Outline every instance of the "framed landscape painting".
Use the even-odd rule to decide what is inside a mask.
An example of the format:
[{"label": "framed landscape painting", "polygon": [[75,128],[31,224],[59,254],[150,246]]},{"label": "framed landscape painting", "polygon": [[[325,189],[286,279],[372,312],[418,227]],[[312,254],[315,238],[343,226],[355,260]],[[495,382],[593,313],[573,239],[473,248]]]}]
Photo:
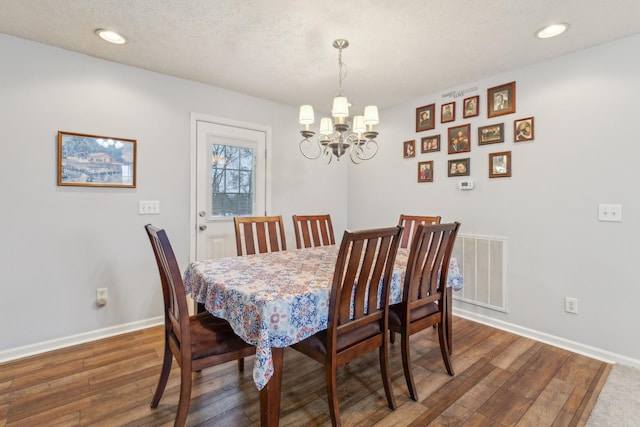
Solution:
[{"label": "framed landscape painting", "polygon": [[59,186],[123,187],[136,188],[136,140],[58,131],[58,177],[57,182]]}]

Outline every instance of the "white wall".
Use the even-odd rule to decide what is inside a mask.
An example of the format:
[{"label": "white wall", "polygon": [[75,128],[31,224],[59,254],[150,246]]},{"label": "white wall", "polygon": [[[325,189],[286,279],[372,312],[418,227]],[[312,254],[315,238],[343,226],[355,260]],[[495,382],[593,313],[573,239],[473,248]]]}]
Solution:
[{"label": "white wall", "polygon": [[[509,245],[509,313],[505,314],[457,302],[456,312],[524,333],[558,342],[565,340],[589,353],[640,366],[640,342],[637,330],[640,295],[640,273],[638,267],[638,240],[640,236],[638,191],[634,186],[640,154],[640,140],[635,129],[640,111],[640,35],[613,42],[484,80],[468,83],[423,97],[383,112],[379,129],[383,147],[377,160],[349,170],[349,225],[358,228],[396,223],[399,213],[442,215],[444,221],[460,220],[463,234],[506,237]],[[422,138],[436,132],[415,132],[415,108],[435,102],[438,106],[452,100],[441,96],[451,90],[477,87],[479,91],[457,98],[457,124],[471,123],[472,152],[453,156],[442,152],[418,155],[413,159],[402,159],[402,141]],[[516,80],[517,113],[487,120],[486,89]],[[447,178],[447,159],[462,157],[471,157],[471,177],[477,186],[473,191],[458,191],[456,185],[460,178]],[[488,153],[512,150],[513,172],[511,178],[488,179]],[[506,143],[477,146],[477,126],[505,122]],[[535,116],[535,141],[513,144],[513,120]],[[597,222],[598,203],[623,204],[623,223]],[[481,116],[465,120],[461,118],[461,102],[464,97],[478,94],[481,98]],[[417,183],[417,161],[435,160],[434,183]],[[564,296],[578,297],[579,315],[564,313]],[[436,130],[445,141],[447,124],[437,124]],[[386,172],[380,173],[381,164]]]},{"label": "white wall", "polygon": [[[346,225],[346,165],[326,165],[304,159],[298,152],[297,108],[122,65],[0,34],[0,133],[2,152],[0,172],[0,271],[2,275],[0,305],[0,360],[157,321],[162,304],[157,268],[143,227],[148,221],[167,229],[182,268],[189,261],[190,119],[191,112],[271,126],[273,142],[272,213],[283,215],[289,228],[292,213],[331,213],[340,236]],[[57,187],[57,134],[58,130],[138,140],[137,189]],[[161,214],[154,216],[139,216],[138,200],[160,200]],[[102,287],[109,287],[110,303],[100,309],[95,306],[95,290]],[[295,246],[292,234],[287,239]]]}]

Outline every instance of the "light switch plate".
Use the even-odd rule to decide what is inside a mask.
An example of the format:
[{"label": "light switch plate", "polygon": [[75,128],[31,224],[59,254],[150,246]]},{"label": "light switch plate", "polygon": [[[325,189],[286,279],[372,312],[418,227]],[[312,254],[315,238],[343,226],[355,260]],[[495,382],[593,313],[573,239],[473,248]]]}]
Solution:
[{"label": "light switch plate", "polygon": [[159,205],[159,201],[139,201],[139,214],[143,215],[152,214],[159,214],[160,210]]}]

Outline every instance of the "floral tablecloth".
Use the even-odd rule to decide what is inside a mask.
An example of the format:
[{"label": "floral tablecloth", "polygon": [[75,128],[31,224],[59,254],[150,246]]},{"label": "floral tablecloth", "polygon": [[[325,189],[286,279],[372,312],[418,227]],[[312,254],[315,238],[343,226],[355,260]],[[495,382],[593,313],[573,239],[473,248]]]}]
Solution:
[{"label": "floral tablecloth", "polygon": [[[287,347],[327,328],[329,291],[339,246],[335,245],[300,250],[296,249],[265,254],[225,258],[194,262],[189,265],[184,274],[186,292],[197,302],[203,304],[207,310],[215,316],[228,320],[235,332],[246,341],[256,346],[256,357],[252,376],[259,390],[267,384],[273,373],[273,366],[271,352],[271,347]],[[398,249],[390,293],[390,304],[400,302],[402,297],[402,287],[408,255],[408,249]],[[452,260],[449,267],[448,284],[456,291],[462,287],[462,278],[456,261]]]}]

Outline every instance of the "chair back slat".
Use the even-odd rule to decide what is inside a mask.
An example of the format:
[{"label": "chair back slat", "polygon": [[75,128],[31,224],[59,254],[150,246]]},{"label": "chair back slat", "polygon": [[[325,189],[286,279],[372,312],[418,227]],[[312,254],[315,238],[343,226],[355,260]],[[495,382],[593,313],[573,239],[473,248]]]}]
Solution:
[{"label": "chair back slat", "polygon": [[296,239],[296,244],[298,249],[305,248],[331,245],[335,244],[335,239],[330,214],[324,215],[293,215],[293,220]]},{"label": "chair back slat", "polygon": [[392,227],[370,230],[365,230],[353,232],[345,231],[337,259],[331,292],[328,325],[329,333],[336,333],[338,326],[342,327],[351,322],[367,323],[366,318],[371,316],[372,321],[379,319],[388,306],[389,286],[393,271],[393,265],[399,244],[401,227]]},{"label": "chair back slat", "polygon": [[145,227],[153,249],[161,279],[165,309],[165,314],[166,322],[172,323],[165,326],[173,328],[173,332],[180,337],[180,340],[183,345],[190,345],[190,340],[188,324],[189,313],[182,276],[173,250],[167,235],[163,229],[159,229],[148,223]]},{"label": "chair back slat", "polygon": [[401,248],[409,248],[411,244],[412,239],[416,232],[418,224],[424,224],[428,225],[435,224],[439,224],[441,220],[441,216],[423,216],[407,215],[401,214],[400,216],[398,225],[404,228],[400,245]]},{"label": "chair back slat", "polygon": [[286,250],[286,240],[282,218],[282,216],[261,216],[259,217],[235,217],[234,220],[236,239],[237,255],[252,255],[257,253],[277,252],[275,251]]},{"label": "chair back slat", "polygon": [[403,303],[411,305],[420,300],[438,295],[436,299],[443,297],[446,284],[450,258],[460,224],[457,222],[449,224],[427,225],[419,224],[411,246],[405,278]]}]

